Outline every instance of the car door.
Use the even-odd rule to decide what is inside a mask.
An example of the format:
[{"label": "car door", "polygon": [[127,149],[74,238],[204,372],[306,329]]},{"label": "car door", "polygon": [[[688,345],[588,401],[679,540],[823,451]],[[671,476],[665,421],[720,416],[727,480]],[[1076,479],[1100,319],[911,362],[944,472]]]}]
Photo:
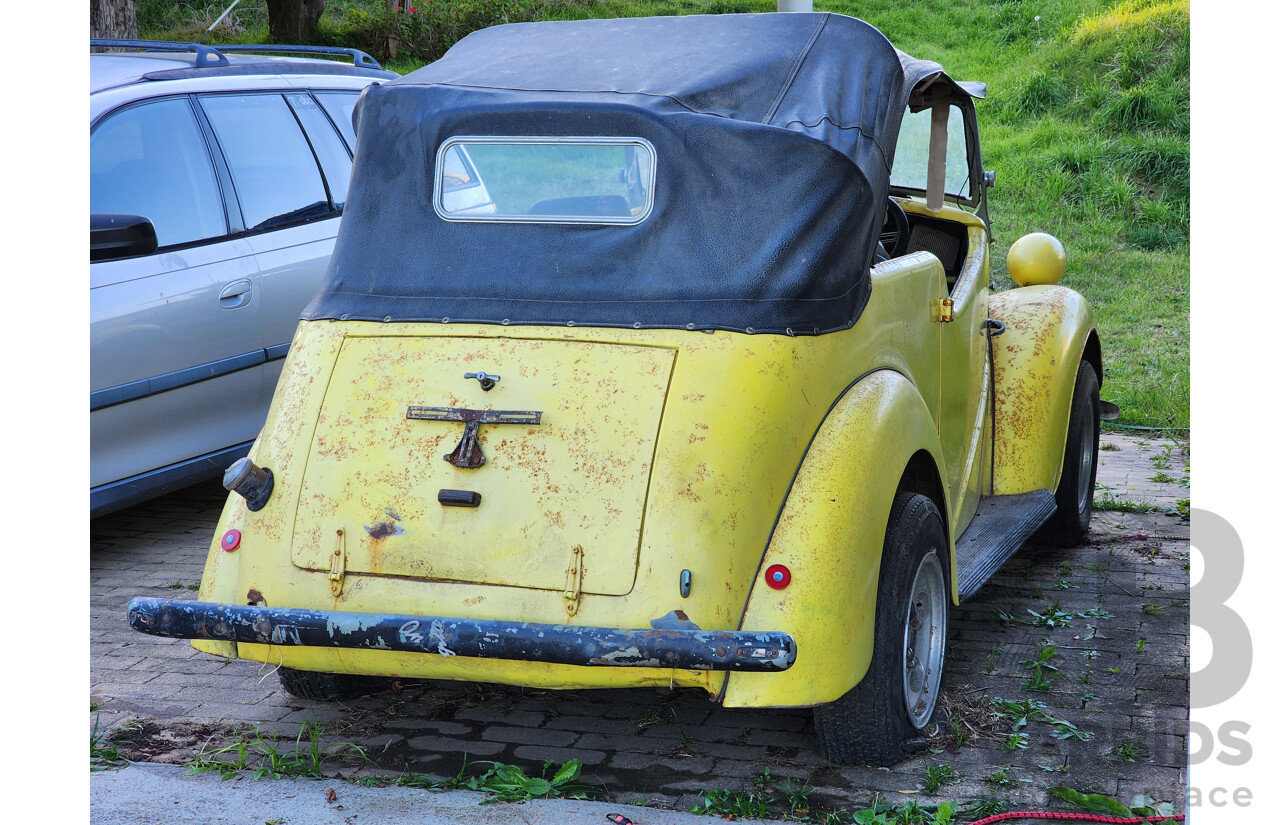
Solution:
[{"label": "car door", "polygon": [[[989,237],[986,231],[954,212],[943,211],[933,215],[913,215],[907,253],[927,251],[939,258],[946,272],[950,322],[942,324],[940,391],[938,422],[951,497],[953,528],[962,529],[972,517],[989,476],[983,429],[990,403],[985,321],[989,291]],[[967,109],[951,104],[947,121],[946,200],[964,203],[974,201],[973,170],[981,167],[971,103],[966,102]],[[924,193],[928,164],[931,110],[905,114],[894,159],[893,185],[903,191]]]},{"label": "car door", "polygon": [[164,484],[164,475],[212,461],[251,442],[263,422],[260,397],[263,344],[258,268],[249,243],[238,237],[239,219],[228,214],[223,195],[225,184],[190,98],[179,96],[130,105],[106,115],[91,127],[91,212],[144,215],[156,229],[158,248],[153,254],[90,264],[91,357],[91,511],[113,496],[126,496],[130,485]]},{"label": "car door", "polygon": [[265,405],[269,403],[301,312],[318,290],[328,265],[345,200],[351,165],[351,154],[324,110],[308,92],[202,95],[199,101],[210,121],[231,172],[246,229],[246,240],[255,256],[260,275],[262,316],[267,360],[260,383]]}]

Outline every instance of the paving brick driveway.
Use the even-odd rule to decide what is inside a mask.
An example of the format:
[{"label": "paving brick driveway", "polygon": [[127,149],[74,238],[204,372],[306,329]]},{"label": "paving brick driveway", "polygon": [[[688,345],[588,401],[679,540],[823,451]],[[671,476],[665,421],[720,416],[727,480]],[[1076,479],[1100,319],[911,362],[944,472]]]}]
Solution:
[{"label": "paving brick driveway", "polygon": [[[891,801],[1001,797],[1017,807],[1053,807],[1046,788],[1059,784],[1127,800],[1138,792],[1176,803],[1186,792],[1189,688],[1189,529],[1185,520],[1165,510],[1141,514],[1118,509],[1096,513],[1089,546],[1067,550],[1026,546],[978,596],[955,611],[943,703],[951,718],[920,753],[891,768],[830,766],[819,754],[809,711],[729,711],[712,704],[698,690],[544,691],[442,682],[407,682],[397,690],[338,706],[306,701],[285,695],[270,667],[198,654],[185,642],[141,635],[126,627],[126,604],[134,595],[192,598],[225,494],[215,483],[193,488],[91,523],[91,724],[98,723],[132,759],[184,762],[211,736],[220,744],[229,724],[243,722],[292,741],[306,722],[319,722],[326,737],[363,745],[374,764],[341,768],[344,774],[378,775],[405,770],[452,776],[466,759],[514,762],[535,775],[546,761],[582,760],[584,779],[600,787],[603,798],[687,809],[708,789],[747,789],[761,773],[810,781],[815,810],[856,809],[878,794]],[[1170,442],[1103,433],[1098,495],[1131,509],[1175,508],[1189,494],[1184,450]],[[1045,707],[1017,732],[993,711],[992,698],[1042,701]],[[946,763],[959,779],[930,797],[921,789],[923,772]],[[1051,644],[1057,653],[1040,672],[1045,690],[1029,689],[1035,673],[1021,665]]]}]

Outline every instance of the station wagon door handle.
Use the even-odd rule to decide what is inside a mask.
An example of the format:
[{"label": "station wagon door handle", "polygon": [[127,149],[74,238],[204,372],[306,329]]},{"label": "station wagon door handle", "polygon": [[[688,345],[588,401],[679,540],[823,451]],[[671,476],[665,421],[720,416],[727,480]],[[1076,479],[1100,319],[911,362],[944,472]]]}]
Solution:
[{"label": "station wagon door handle", "polygon": [[239,280],[230,284],[223,289],[219,296],[219,303],[222,308],[229,309],[239,308],[248,304],[251,298],[252,286],[250,280]]}]

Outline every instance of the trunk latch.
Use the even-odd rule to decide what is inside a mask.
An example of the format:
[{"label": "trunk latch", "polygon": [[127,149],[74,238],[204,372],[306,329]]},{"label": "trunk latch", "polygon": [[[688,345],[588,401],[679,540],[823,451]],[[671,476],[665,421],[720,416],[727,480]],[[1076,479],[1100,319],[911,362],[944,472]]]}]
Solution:
[{"label": "trunk latch", "polygon": [[571,563],[567,575],[567,580],[564,595],[568,615],[572,616],[576,613],[580,598],[582,586],[584,551],[580,545],[574,547],[572,551]]},{"label": "trunk latch", "polygon": [[445,460],[454,466],[465,469],[474,469],[484,465],[487,461],[478,444],[478,433],[480,424],[511,424],[540,425],[542,411],[518,411],[478,410],[417,406],[409,406],[405,418],[420,420],[465,422],[464,435],[454,451],[444,456]]},{"label": "trunk latch", "polygon": [[343,587],[345,572],[345,537],[344,530],[340,528],[336,531],[336,546],[332,556],[328,578],[329,578],[332,593],[336,597],[340,595]]}]

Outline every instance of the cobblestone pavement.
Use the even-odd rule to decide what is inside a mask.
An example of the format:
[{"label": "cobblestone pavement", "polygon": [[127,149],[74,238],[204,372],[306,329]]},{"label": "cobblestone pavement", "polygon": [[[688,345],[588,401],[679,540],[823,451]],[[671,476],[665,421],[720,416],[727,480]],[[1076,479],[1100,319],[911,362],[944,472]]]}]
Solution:
[{"label": "cobblestone pavement", "polygon": [[[778,788],[786,778],[809,782],[813,810],[855,810],[879,794],[888,802],[1000,798],[1017,807],[1052,807],[1048,786],[1065,785],[1127,801],[1138,792],[1176,803],[1186,797],[1189,697],[1189,526],[1176,512],[1179,499],[1189,499],[1185,451],[1176,443],[1107,432],[1100,455],[1099,499],[1112,509],[1095,513],[1090,545],[1068,550],[1027,546],[972,600],[954,611],[943,706],[951,720],[937,727],[927,749],[890,768],[832,766],[818,752],[810,712],[802,710],[751,711],[721,709],[696,690],[542,691],[449,682],[405,683],[395,690],[337,706],[297,699],[284,693],[270,667],[198,654],[186,642],[140,635],[126,627],[126,605],[133,595],[192,598],[225,494],[216,484],[199,486],[91,523],[91,724],[100,725],[130,759],[185,763],[206,740],[222,745],[232,724],[245,723],[291,743],[309,721],[319,723],[326,740],[363,746],[373,763],[340,768],[346,777],[407,771],[451,777],[467,759],[514,763],[536,776],[545,762],[583,761],[583,779],[599,787],[604,798],[686,810],[711,789],[749,790],[766,769]],[[1045,703],[1017,730],[993,711],[995,698]],[[944,764],[955,774],[931,797],[925,775],[941,776]],[[1038,674],[1025,666],[1051,644],[1055,649]]]}]

